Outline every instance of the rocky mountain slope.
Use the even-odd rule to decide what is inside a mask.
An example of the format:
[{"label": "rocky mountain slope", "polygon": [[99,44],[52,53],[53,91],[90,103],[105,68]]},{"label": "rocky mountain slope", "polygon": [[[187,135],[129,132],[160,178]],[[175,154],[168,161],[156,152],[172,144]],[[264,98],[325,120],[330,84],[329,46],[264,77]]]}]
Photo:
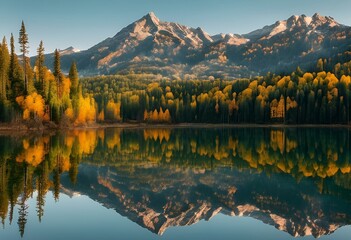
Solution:
[{"label": "rocky mountain slope", "polygon": [[[124,28],[114,36],[103,41],[85,51],[78,51],[71,47],[62,51],[62,69],[67,72],[72,61],[75,60],[82,75],[90,75],[124,73],[131,71],[140,72],[158,73],[171,77],[181,77],[206,78],[210,76],[232,78],[263,74],[269,71],[277,72],[294,70],[298,65],[306,70],[314,68],[318,59],[323,58],[330,59],[330,62],[351,60],[351,27],[340,24],[331,17],[327,17],[316,14],[310,17],[304,15],[291,17],[286,20],[280,21],[247,34],[242,35],[236,34],[220,34],[211,36],[200,28],[191,28],[175,23],[162,21],[156,17],[154,13],[150,13]],[[48,54],[47,59],[47,65],[52,66],[52,54]]]}]

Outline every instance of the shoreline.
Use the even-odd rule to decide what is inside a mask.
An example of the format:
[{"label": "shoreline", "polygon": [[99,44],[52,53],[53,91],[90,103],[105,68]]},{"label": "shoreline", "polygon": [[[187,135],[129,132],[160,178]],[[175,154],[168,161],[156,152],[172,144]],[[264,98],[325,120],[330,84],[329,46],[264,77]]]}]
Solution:
[{"label": "shoreline", "polygon": [[300,124],[302,125],[294,124],[290,125],[282,124],[221,124],[215,123],[217,124],[209,123],[190,123],[168,124],[161,124],[133,123],[119,123],[115,124],[101,124],[97,126],[93,126],[85,128],[78,127],[70,128],[68,129],[102,129],[100,128],[106,129],[110,128],[143,129],[143,128],[148,129],[152,128],[157,129],[171,128],[172,129],[190,128],[217,129],[226,128],[230,129],[237,128],[343,128],[347,129],[351,128],[351,125],[333,124],[327,125],[329,124]]},{"label": "shoreline", "polygon": [[77,130],[82,131],[86,130],[103,129],[115,128],[124,129],[187,129],[191,128],[204,129],[224,129],[247,128],[268,128],[277,129],[310,128],[318,128],[351,129],[351,125],[333,124],[294,124],[290,125],[284,124],[223,124],[215,123],[217,124],[209,123],[190,123],[168,124],[160,124],[138,123],[128,123],[94,124],[84,126],[66,127],[62,128],[58,127],[54,128],[47,127],[41,128],[28,128],[24,125],[18,124],[16,125],[8,123],[0,123],[0,135],[16,134],[35,133],[49,132],[68,131]]}]

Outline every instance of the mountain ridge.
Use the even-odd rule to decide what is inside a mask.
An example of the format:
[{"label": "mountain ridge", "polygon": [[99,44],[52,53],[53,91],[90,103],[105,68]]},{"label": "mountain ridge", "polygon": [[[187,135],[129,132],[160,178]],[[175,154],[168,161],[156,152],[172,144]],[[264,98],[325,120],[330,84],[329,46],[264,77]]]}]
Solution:
[{"label": "mountain ridge", "polygon": [[[348,40],[351,36],[351,27],[338,23],[332,17],[322,16],[317,13],[310,17],[303,15],[294,15],[285,20],[276,21],[275,23],[245,34],[224,33],[213,35],[209,34],[200,27],[194,28],[172,22],[161,21],[154,13],[151,12],[125,27],[112,37],[108,38],[84,51],[70,51],[62,56],[62,69],[67,72],[72,61],[76,61],[81,75],[92,75],[126,73],[132,71],[136,72],[159,73],[166,76],[179,78],[189,75],[195,78],[207,78],[211,76],[226,78],[236,78],[262,74],[272,71],[276,72],[280,70],[292,70],[301,65],[307,70],[316,63],[319,58],[345,58],[345,61],[351,59],[350,54],[346,54],[351,48],[351,44]],[[52,66],[53,54],[47,54],[47,66]]]}]

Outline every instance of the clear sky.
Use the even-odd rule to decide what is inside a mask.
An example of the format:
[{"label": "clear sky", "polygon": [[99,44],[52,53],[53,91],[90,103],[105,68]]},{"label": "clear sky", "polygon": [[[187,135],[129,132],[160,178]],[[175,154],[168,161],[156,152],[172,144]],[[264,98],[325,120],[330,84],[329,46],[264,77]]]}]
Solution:
[{"label": "clear sky", "polygon": [[[93,0],[2,0],[0,14],[0,36],[6,36],[8,40],[12,31],[17,42],[21,21],[25,21],[30,43],[30,55],[35,54],[39,41],[43,40],[46,52],[52,52],[55,48],[64,49],[70,46],[83,50],[88,48],[107,38],[113,36],[122,28],[152,11],[163,21],[174,21],[192,27],[201,27],[210,34],[225,33],[247,33],[280,20],[286,19],[292,15],[312,15],[317,12],[323,15],[334,17],[338,22],[351,26],[351,0],[246,0],[242,1],[226,0]],[[18,51],[18,43],[16,46]]]}]

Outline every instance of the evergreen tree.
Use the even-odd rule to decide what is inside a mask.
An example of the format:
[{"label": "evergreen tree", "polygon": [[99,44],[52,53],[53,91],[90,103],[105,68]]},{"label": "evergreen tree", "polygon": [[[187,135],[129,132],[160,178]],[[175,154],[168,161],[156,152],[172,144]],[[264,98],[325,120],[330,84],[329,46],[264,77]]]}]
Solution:
[{"label": "evergreen tree", "polygon": [[78,114],[79,96],[79,78],[77,69],[76,64],[74,61],[70,67],[69,76],[71,82],[70,93],[70,97],[72,100],[72,105],[74,112],[75,116],[79,115]]},{"label": "evergreen tree", "polygon": [[77,96],[78,94],[79,78],[77,69],[76,64],[77,63],[73,62],[70,68],[69,75],[70,80],[71,82],[70,93],[70,97],[73,98]]},{"label": "evergreen tree", "polygon": [[36,61],[37,73],[37,84],[36,84],[38,92],[44,96],[43,91],[44,91],[44,87],[45,69],[46,71],[44,63],[45,61],[44,50],[43,41],[41,41],[37,50],[37,57]]},{"label": "evergreen tree", "polygon": [[16,97],[22,95],[24,86],[23,83],[23,72],[19,65],[18,60],[18,58],[15,52],[14,42],[14,38],[12,33],[11,35],[10,44],[10,60],[9,73],[9,77],[10,85],[9,83],[10,89],[11,90],[10,97],[12,102],[15,103]]},{"label": "evergreen tree", "polygon": [[10,59],[9,74],[9,78],[11,82],[14,80],[15,76],[15,59],[16,53],[15,55],[14,39],[13,34],[11,34],[10,43]]},{"label": "evergreen tree", "polygon": [[27,223],[28,211],[29,206],[27,205],[26,200],[26,199],[24,192],[21,201],[19,205],[18,216],[19,214],[18,220],[18,224],[21,237],[25,236],[24,235],[26,223]]},{"label": "evergreen tree", "polygon": [[60,54],[58,50],[59,49],[55,49],[54,56],[54,73],[53,73],[55,77],[57,85],[57,93],[59,99],[61,96],[61,92],[62,78],[61,67],[60,58]]},{"label": "evergreen tree", "polygon": [[28,89],[28,85],[27,66],[26,62],[27,62],[26,54],[28,53],[28,33],[27,35],[26,30],[23,20],[22,23],[21,28],[19,34],[19,38],[20,50],[22,54],[23,67],[24,71],[24,77],[25,89],[25,93],[27,93]]},{"label": "evergreen tree", "polygon": [[27,80],[27,90],[26,94],[28,95],[36,91],[33,80],[34,78],[34,72],[30,64],[30,61],[28,57],[27,56],[26,63],[26,70],[25,68]]},{"label": "evergreen tree", "polygon": [[0,97],[2,101],[6,100],[7,98],[7,89],[9,73],[9,67],[10,57],[6,40],[5,36],[2,41],[1,47],[0,50]]}]

